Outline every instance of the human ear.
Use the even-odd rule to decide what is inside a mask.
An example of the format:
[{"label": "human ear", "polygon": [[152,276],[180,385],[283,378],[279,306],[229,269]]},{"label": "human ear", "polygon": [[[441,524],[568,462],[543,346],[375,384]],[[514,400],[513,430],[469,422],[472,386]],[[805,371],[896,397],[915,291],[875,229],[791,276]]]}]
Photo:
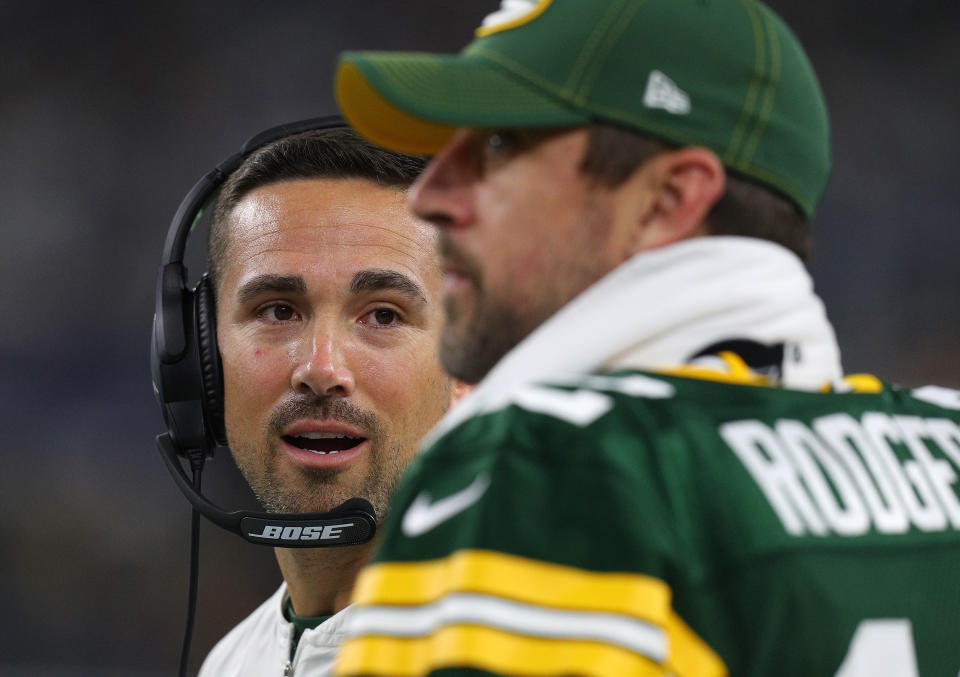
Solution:
[{"label": "human ear", "polygon": [[706,148],[688,147],[658,154],[636,171],[638,188],[636,195],[635,233],[631,243],[632,253],[658,248],[681,240],[707,234],[704,222],[710,210],[725,190],[726,176],[724,168],[716,154]]}]

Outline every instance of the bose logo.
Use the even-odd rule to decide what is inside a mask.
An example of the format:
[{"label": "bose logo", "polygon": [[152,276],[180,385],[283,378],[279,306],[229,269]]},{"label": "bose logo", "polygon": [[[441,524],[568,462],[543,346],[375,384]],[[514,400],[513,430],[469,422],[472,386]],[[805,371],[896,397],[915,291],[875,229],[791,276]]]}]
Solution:
[{"label": "bose logo", "polygon": [[307,541],[336,539],[341,536],[343,528],[352,527],[351,523],[320,526],[310,526],[306,527],[290,526],[265,525],[261,534],[250,533],[250,537],[285,541]]}]

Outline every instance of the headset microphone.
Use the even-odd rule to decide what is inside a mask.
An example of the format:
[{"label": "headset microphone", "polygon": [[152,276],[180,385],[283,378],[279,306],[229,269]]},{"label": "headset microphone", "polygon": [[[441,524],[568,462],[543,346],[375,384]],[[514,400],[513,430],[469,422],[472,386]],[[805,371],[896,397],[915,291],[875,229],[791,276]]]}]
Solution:
[{"label": "headset microphone", "polygon": [[352,498],[329,512],[286,514],[248,512],[244,511],[225,512],[202,496],[185,472],[177,456],[177,451],[169,434],[161,434],[156,440],[163,458],[177,485],[195,508],[212,522],[254,543],[283,547],[301,548],[360,544],[368,542],[375,533],[375,515],[371,504],[363,498]]}]

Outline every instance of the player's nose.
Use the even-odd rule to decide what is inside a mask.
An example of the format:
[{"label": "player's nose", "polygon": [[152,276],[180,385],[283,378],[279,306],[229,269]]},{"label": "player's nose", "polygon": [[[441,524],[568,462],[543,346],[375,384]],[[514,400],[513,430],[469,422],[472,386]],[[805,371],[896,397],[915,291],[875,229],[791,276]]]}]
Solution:
[{"label": "player's nose", "polygon": [[336,332],[326,327],[318,326],[311,333],[310,339],[302,343],[296,356],[296,365],[292,374],[291,384],[294,390],[303,393],[311,392],[320,397],[335,396],[346,397],[352,394],[356,386],[355,376],[349,364],[347,354],[345,337],[338,336]]},{"label": "player's nose", "polygon": [[471,187],[480,175],[472,136],[469,130],[460,129],[453,138],[430,162],[411,188],[408,195],[408,203],[411,211],[421,218],[440,228],[456,227],[468,224],[473,217],[472,194]]}]

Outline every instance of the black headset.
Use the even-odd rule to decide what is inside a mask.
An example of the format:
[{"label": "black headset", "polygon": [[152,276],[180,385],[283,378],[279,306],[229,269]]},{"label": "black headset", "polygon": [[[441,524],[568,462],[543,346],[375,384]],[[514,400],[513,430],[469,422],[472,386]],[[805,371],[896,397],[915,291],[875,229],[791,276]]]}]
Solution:
[{"label": "black headset", "polygon": [[[189,235],[223,183],[253,153],[273,141],[302,132],[346,126],[341,117],[329,116],[286,124],[269,129],[253,137],[239,150],[202,177],[184,198],[174,216],[166,238],[158,279],[151,348],[151,369],[155,395],[161,407],[167,431],[156,438],[158,448],[176,484],[196,510],[216,524],[254,543],[280,547],[314,547],[364,544],[373,538],[377,516],[368,500],[353,497],[330,512],[275,514],[242,511],[226,512],[200,494],[200,478],[205,460],[213,457],[216,446],[227,446],[224,421],[222,368],[217,344],[215,294],[207,274],[202,276],[196,288],[189,289],[183,260]],[[192,481],[185,471],[182,460],[187,461],[192,469]]]}]

